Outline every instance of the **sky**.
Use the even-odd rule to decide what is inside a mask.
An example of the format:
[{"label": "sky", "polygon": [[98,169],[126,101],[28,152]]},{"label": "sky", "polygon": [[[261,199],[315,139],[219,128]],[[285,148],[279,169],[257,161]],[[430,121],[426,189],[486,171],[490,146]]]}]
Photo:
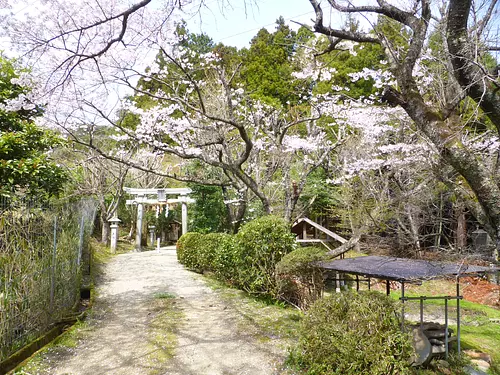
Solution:
[{"label": "sky", "polygon": [[292,20],[311,25],[314,12],[312,7],[308,0],[253,0],[246,0],[246,9],[244,0],[231,1],[231,6],[220,7],[221,0],[208,0],[204,9],[197,15],[185,18],[187,22],[190,31],[196,33],[204,32],[213,39],[216,43],[221,42],[227,45],[235,46],[239,48],[247,47],[251,39],[256,35],[258,30],[265,26],[268,30],[274,30],[275,26],[275,21],[282,15],[286,21],[293,29],[298,29],[300,26],[291,22]]}]

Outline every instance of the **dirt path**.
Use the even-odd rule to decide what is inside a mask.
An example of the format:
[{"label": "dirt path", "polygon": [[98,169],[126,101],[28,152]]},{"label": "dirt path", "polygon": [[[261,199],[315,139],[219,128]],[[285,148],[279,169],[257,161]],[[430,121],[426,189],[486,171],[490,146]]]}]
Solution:
[{"label": "dirt path", "polygon": [[[252,337],[237,330],[238,315],[223,303],[217,293],[206,287],[200,276],[184,269],[177,262],[174,249],[162,249],[161,253],[149,252],[118,255],[107,265],[103,282],[98,291],[99,296],[95,306],[96,313],[91,324],[93,328],[68,356],[60,357],[51,366],[49,373],[56,375],[71,374],[109,375],[113,374],[226,375],[253,374],[257,375],[276,374],[276,363],[280,363],[282,353],[255,341]],[[165,363],[152,363],[151,358],[155,349],[151,344],[149,325],[151,320],[151,304],[158,293],[170,293],[176,296],[176,305],[181,309],[183,318],[179,329],[174,356]]]}]

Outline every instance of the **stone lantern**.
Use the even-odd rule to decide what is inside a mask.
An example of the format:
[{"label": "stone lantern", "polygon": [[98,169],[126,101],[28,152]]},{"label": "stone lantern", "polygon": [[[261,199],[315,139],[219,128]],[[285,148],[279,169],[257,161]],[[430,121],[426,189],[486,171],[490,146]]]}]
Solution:
[{"label": "stone lantern", "polygon": [[122,221],[117,217],[116,216],[109,220],[110,224],[111,232],[111,245],[110,243],[111,250],[114,254],[116,251],[118,239],[118,231],[119,225],[118,223]]},{"label": "stone lantern", "polygon": [[155,225],[150,225],[148,226],[150,237],[150,246],[154,246],[155,244]]}]

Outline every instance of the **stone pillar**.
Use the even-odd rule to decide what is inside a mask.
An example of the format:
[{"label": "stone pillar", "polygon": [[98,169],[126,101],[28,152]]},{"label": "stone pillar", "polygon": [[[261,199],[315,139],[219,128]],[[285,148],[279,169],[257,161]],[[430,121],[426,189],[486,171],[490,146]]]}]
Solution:
[{"label": "stone pillar", "polygon": [[186,197],[184,197],[184,199],[182,202],[182,234],[183,234],[187,233],[188,229],[187,220],[188,220],[187,211],[187,204]]},{"label": "stone pillar", "polygon": [[111,232],[111,241],[110,245],[111,251],[113,253],[117,252],[116,251],[118,239],[118,230],[119,226],[118,223],[122,221],[116,217],[115,217],[109,220],[110,224]]},{"label": "stone pillar", "polygon": [[143,210],[143,204],[138,202],[137,207],[137,222],[136,233],[135,250],[140,253],[141,249],[142,230]]},{"label": "stone pillar", "polygon": [[153,225],[150,225],[148,226],[150,238],[150,246],[153,247],[155,246],[155,228],[157,228]]}]

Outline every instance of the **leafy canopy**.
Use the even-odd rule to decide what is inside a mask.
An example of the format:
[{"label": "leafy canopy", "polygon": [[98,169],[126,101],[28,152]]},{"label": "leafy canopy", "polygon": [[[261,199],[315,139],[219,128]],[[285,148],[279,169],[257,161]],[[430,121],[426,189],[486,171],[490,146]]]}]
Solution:
[{"label": "leafy canopy", "polygon": [[16,192],[31,195],[55,195],[60,192],[67,177],[64,170],[51,160],[47,152],[62,144],[62,140],[54,132],[42,129],[34,123],[34,119],[43,114],[43,107],[32,102],[27,72],[18,69],[13,61],[0,56],[0,195],[9,196]]}]

